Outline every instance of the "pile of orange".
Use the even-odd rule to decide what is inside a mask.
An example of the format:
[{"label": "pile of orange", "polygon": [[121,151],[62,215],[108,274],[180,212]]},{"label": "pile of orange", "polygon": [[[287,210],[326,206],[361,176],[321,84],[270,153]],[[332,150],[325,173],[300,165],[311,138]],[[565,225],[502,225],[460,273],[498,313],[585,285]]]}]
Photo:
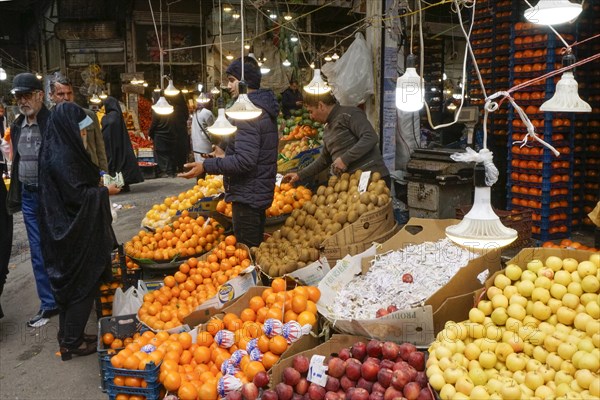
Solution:
[{"label": "pile of orange", "polygon": [[547,241],[543,243],[542,247],[547,248],[562,248],[569,249],[584,250],[591,251],[595,252],[600,250],[593,247],[589,247],[577,241],[574,241],[570,239],[564,239],[558,244],[551,241]]},{"label": "pile of orange", "polygon": [[[306,201],[308,201],[312,198],[312,194],[311,190],[303,186],[294,187],[287,182],[275,187],[274,198],[271,206],[266,211],[266,217],[273,217],[285,214],[290,214],[295,209],[300,209]],[[216,210],[221,213],[229,217],[232,217],[232,211],[231,204],[222,200],[218,202]]]},{"label": "pile of orange", "polygon": [[[239,349],[245,349],[250,340],[256,338],[258,348],[263,354],[262,361],[251,361],[248,355],[242,357],[236,377],[244,383],[251,381],[258,372],[269,370],[279,359],[282,353],[286,351],[289,345],[283,336],[277,335],[270,338],[263,334],[263,322],[270,318],[286,321],[297,320],[301,325],[308,324],[315,325],[317,321],[317,312],[316,303],[320,297],[320,289],[310,286],[299,286],[291,290],[287,290],[286,283],[282,278],[276,278],[270,287],[265,289],[261,294],[250,298],[248,305],[239,315],[227,313],[220,318],[216,316],[207,322],[205,331],[199,332],[194,343],[189,333],[170,334],[165,331],[154,333],[150,331],[135,335],[128,343],[114,338],[111,334],[103,335],[103,342],[113,348],[126,347],[110,359],[115,368],[143,369],[150,360],[160,365],[159,380],[169,392],[176,393],[181,400],[194,399],[217,400],[217,383],[222,376],[221,364],[229,358],[233,352]],[[221,329],[226,329],[234,333],[234,345],[227,349],[219,347],[215,341],[215,336]],[[153,344],[157,349],[148,354],[139,350],[146,344]],[[121,380],[128,386],[135,384],[144,387],[144,381]]]},{"label": "pile of orange", "polygon": [[155,232],[140,231],[124,247],[126,254],[132,257],[142,259],[149,259],[157,261],[171,261],[175,256],[186,257],[204,253],[210,250],[224,238],[224,228],[214,219],[207,224],[203,215],[193,219],[187,211],[183,211],[180,217],[170,225],[161,228],[157,228]]},{"label": "pile of orange", "polygon": [[164,278],[164,284],[160,289],[146,294],[142,305],[138,312],[138,318],[151,328],[158,330],[167,330],[181,325],[184,318],[192,312],[199,305],[216,295],[220,286],[238,275],[252,263],[247,250],[236,245],[236,237],[229,235],[203,260],[192,258],[181,264],[177,272]]}]

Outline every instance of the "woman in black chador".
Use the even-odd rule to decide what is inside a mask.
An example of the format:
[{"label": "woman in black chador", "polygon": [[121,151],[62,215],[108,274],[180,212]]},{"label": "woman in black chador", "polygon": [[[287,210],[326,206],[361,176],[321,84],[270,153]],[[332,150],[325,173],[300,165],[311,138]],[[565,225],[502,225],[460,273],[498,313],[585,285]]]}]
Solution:
[{"label": "woman in black chador", "polygon": [[60,308],[58,340],[62,359],[69,360],[74,355],[86,355],[94,353],[96,348],[96,335],[86,335],[84,331],[101,278],[110,277],[111,251],[115,248],[116,240],[111,225],[112,220],[109,198],[109,188],[100,185],[100,170],[92,161],[83,144],[81,127],[86,117],[84,111],[74,103],[64,102],[56,107],[49,120],[46,135],[40,149],[39,162],[40,230],[43,256],[56,301]]},{"label": "woman in black chador", "polygon": [[137,162],[137,159],[134,153],[120,106],[117,99],[113,97],[107,97],[104,101],[105,113],[101,122],[104,141],[109,168],[109,175],[114,176],[121,171],[125,184],[123,191],[128,191],[129,185],[145,181],[143,175]]}]

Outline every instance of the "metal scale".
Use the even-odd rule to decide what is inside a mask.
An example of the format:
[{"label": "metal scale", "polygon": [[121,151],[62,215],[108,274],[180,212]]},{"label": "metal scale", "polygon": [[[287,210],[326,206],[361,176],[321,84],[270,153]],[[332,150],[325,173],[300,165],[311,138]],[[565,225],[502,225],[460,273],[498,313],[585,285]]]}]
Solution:
[{"label": "metal scale", "polygon": [[[416,149],[407,164],[408,176],[404,179],[408,182],[407,189],[407,202],[410,217],[441,219],[456,217],[456,210],[457,206],[472,204],[473,196],[473,163],[456,162],[450,158],[450,155],[464,150],[440,148],[438,149]],[[464,107],[458,121],[464,123],[468,142],[472,142],[473,129],[478,119],[478,112],[477,107]]]}]

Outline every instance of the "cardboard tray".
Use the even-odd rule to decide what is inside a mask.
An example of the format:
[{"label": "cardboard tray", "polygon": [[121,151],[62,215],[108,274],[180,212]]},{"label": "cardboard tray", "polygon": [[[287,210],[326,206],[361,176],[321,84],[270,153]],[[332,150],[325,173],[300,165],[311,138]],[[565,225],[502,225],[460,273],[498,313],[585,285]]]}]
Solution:
[{"label": "cardboard tray", "polygon": [[[327,305],[332,303],[339,287],[352,279],[354,275],[367,272],[370,267],[370,262],[375,255],[404,248],[409,245],[438,240],[445,237],[445,228],[458,222],[457,220],[435,220],[412,218],[404,228],[386,242],[378,246],[373,246],[361,254],[343,259],[319,284],[322,295],[317,305],[320,313],[331,322],[334,328],[341,332],[385,340],[411,342],[417,345],[429,345],[448,320],[462,321],[468,317],[468,312],[473,305],[473,292],[484,286],[477,277],[482,273],[491,275],[500,269],[500,251],[496,249],[488,250],[472,260],[452,277],[449,282],[435,293],[420,306],[402,309],[381,318],[366,320],[337,320],[329,315]],[[440,249],[440,257],[444,256],[443,249]]]}]

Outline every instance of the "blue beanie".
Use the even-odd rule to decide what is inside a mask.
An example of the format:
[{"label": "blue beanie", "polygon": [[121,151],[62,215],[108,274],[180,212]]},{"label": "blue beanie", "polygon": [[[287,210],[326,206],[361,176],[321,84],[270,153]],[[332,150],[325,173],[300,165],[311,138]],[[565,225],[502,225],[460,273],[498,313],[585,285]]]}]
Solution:
[{"label": "blue beanie", "polygon": [[[260,69],[257,64],[255,60],[250,57],[245,57],[244,62],[244,80],[247,84],[248,88],[253,89],[259,89],[261,82],[261,74]],[[241,58],[238,58],[229,65],[226,70],[226,74],[234,76],[237,80],[241,80],[242,70],[242,65]]]}]

